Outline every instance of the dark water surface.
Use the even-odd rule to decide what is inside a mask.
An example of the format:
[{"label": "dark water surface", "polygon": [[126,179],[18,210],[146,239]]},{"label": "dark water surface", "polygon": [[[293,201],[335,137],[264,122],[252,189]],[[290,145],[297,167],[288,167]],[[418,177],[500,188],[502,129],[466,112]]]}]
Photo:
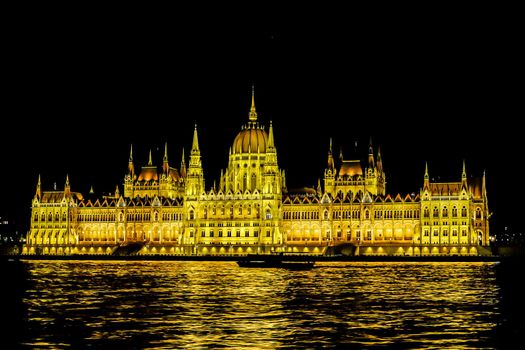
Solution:
[{"label": "dark water surface", "polygon": [[278,269],[238,268],[234,262],[202,262],[28,261],[2,264],[3,273],[2,321],[9,324],[3,327],[7,348],[101,348],[122,349],[145,348],[255,348],[260,349],[283,348],[360,347],[391,346],[422,348],[497,348],[521,338],[523,330],[523,288],[517,284],[523,273],[519,268],[498,263],[416,263],[412,262],[396,263],[318,263],[316,268],[306,271]]}]

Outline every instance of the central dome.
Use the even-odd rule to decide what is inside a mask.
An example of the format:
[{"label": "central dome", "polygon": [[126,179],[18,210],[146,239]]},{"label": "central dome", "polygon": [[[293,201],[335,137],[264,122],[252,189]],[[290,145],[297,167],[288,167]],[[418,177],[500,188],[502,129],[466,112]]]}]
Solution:
[{"label": "central dome", "polygon": [[266,153],[266,149],[268,141],[268,135],[264,129],[255,123],[249,123],[236,137],[233,143],[233,153],[249,153],[247,152],[256,153]]}]

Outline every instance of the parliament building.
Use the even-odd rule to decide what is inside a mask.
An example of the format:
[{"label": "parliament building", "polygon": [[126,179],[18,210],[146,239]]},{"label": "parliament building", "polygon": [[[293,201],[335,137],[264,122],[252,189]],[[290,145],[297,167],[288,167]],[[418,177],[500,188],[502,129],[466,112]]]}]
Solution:
[{"label": "parliament building", "polygon": [[196,126],[188,164],[183,151],[180,169],[170,166],[166,145],[162,166],[154,165],[150,154],[148,163],[138,169],[131,150],[123,188],[117,187],[113,195],[96,197],[92,191],[85,196],[72,190],[67,176],[63,190],[43,191],[39,176],[32,204],[31,221],[22,253],[28,255],[188,255],[196,256],[217,255],[230,256],[252,254],[320,254],[421,256],[434,255],[489,255],[489,218],[485,174],[481,178],[467,177],[465,165],[458,173],[458,182],[431,182],[427,166],[419,193],[389,195],[387,191],[381,153],[370,145],[367,160],[346,160],[341,153],[336,159],[330,145],[323,181],[313,188],[296,191],[287,191],[285,171],[279,168],[272,122],[267,129],[259,123],[253,93],[248,121],[236,136],[230,149],[227,169],[221,172],[219,185],[206,189]]}]

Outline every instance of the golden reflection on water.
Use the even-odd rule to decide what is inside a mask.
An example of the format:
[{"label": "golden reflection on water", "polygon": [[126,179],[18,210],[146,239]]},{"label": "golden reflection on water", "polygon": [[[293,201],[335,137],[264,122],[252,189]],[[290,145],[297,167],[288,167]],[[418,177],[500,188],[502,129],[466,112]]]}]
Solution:
[{"label": "golden reflection on water", "polygon": [[498,310],[498,292],[493,263],[318,263],[315,269],[304,271],[273,269],[240,268],[233,262],[105,262],[36,261],[28,263],[33,284],[23,300],[28,306],[29,337],[25,343],[31,346],[67,347],[150,348],[205,348],[216,347],[269,349],[274,348],[322,347],[343,344],[365,347],[400,344],[412,347],[464,348],[485,346],[493,331]]}]

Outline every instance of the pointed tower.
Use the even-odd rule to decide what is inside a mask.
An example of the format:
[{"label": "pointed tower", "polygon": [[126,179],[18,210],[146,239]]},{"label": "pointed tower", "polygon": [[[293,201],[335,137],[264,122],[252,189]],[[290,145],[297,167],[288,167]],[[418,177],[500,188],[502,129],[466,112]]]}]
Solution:
[{"label": "pointed tower", "polygon": [[204,189],[204,182],[203,171],[199,146],[198,138],[197,125],[195,124],[192,146],[189,165],[187,173],[186,190],[186,194],[190,196],[196,196],[200,194]]},{"label": "pointed tower", "polygon": [[382,158],[381,156],[380,147],[378,147],[377,160],[376,166],[378,174],[383,177],[384,177],[383,172]]},{"label": "pointed tower", "polygon": [[425,162],[425,168],[424,181],[424,185],[423,189],[426,190],[430,190],[429,173],[428,168],[428,164],[429,163]]},{"label": "pointed tower", "polygon": [[[281,194],[284,186],[283,178],[282,177],[278,165],[276,148],[275,147],[274,139],[273,124],[271,120],[270,122],[268,140],[266,151],[266,157],[264,163],[264,170],[263,179],[264,183],[263,188],[264,193]],[[256,174],[256,177],[260,177],[261,174]],[[260,151],[258,148],[257,152],[259,155]],[[255,188],[259,186],[254,186]]]},{"label": "pointed tower", "polygon": [[148,164],[148,166],[152,166],[153,165],[152,162],[152,152],[150,148],[149,153],[149,158],[147,166]]},{"label": "pointed tower", "polygon": [[169,172],[168,154],[167,147],[167,141],[165,144],[165,149],[163,159],[163,173],[167,176]]},{"label": "pointed tower", "polygon": [[368,156],[368,169],[373,170],[371,171],[375,170],[375,164],[373,150],[372,142],[372,138],[370,137],[369,147]]},{"label": "pointed tower", "polygon": [[69,180],[69,176],[67,175],[66,174],[66,179],[64,191],[64,195],[65,197],[69,197],[71,194],[70,184]]},{"label": "pointed tower", "polygon": [[327,168],[325,169],[324,180],[324,184],[325,192],[332,193],[335,191],[335,175],[336,171],[335,166],[332,150],[332,138],[330,138],[329,148],[328,155]]},{"label": "pointed tower", "polygon": [[120,193],[118,185],[116,185],[115,194],[115,198],[119,198],[120,197]]},{"label": "pointed tower", "polygon": [[251,106],[249,114],[249,121],[254,123],[257,122],[257,114],[255,106],[254,97],[254,85],[252,85],[252,93]]},{"label": "pointed tower", "polygon": [[134,182],[136,179],[134,164],[133,157],[133,148],[131,144],[130,148],[130,152],[128,164],[128,174],[125,176],[124,181],[124,196],[127,198],[132,198],[134,195]]},{"label": "pointed tower", "polygon": [[35,198],[40,199],[42,194],[41,189],[41,177],[39,173],[37,185],[36,187]]},{"label": "pointed tower", "polygon": [[182,178],[185,178],[186,176],[186,171],[185,156],[185,152],[183,147],[182,152],[181,165],[180,170],[180,174]]},{"label": "pointed tower", "polygon": [[128,173],[132,179],[133,177],[134,179],[135,174],[133,158],[133,149],[131,144],[130,149],[130,154],[128,164]]},{"label": "pointed tower", "polygon": [[466,167],[465,160],[463,160],[463,165],[462,169],[461,182],[462,190],[463,188],[467,190],[468,186],[467,182],[467,178]]}]

